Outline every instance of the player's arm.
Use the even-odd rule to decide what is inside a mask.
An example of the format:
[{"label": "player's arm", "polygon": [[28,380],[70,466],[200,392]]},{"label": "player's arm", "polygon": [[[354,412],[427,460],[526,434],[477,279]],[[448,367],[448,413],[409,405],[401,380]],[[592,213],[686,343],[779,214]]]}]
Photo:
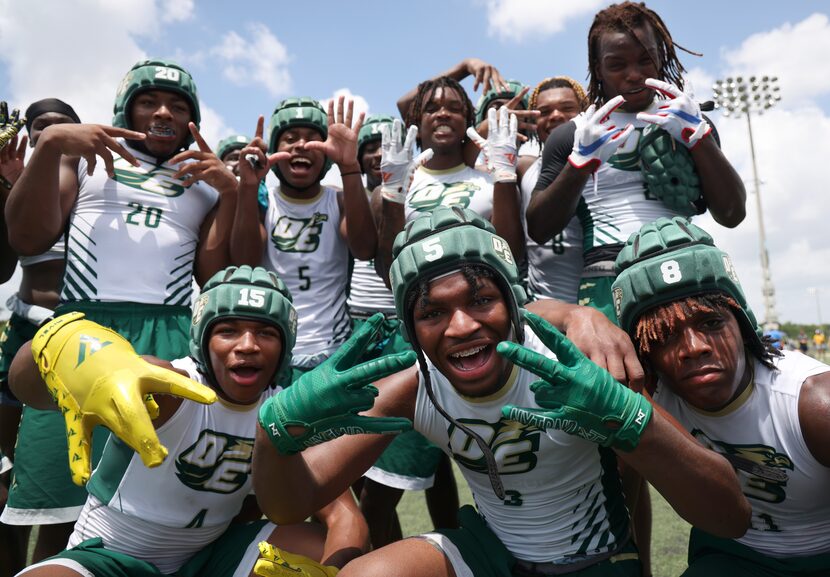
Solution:
[{"label": "player's arm", "polygon": [[[507,87],[506,82],[496,67],[478,58],[468,58],[459,62],[447,70],[437,75],[433,79],[441,78],[446,76],[459,82],[470,76],[474,77],[473,91],[477,91],[480,86],[483,95],[492,87]],[[406,119],[409,108],[417,95],[418,85],[398,99],[397,106],[402,118]],[[468,140],[464,143],[463,156],[465,164],[471,167],[475,167],[475,162],[479,154],[479,148],[472,141]],[[486,136],[487,127],[483,126],[481,134]]]},{"label": "player's arm", "polygon": [[591,176],[590,167],[576,168],[568,163],[567,159],[573,145],[573,138],[576,127],[572,120],[554,129],[544,146],[541,171],[526,211],[526,222],[528,235],[537,242],[542,244],[565,229],[576,210],[584,186]]},{"label": "player's arm", "polygon": [[679,515],[691,524],[711,534],[726,538],[742,537],[749,527],[751,507],[742,492],[733,467],[723,457],[701,445],[666,416],[659,407],[655,407],[651,419],[644,430],[637,447],[631,452],[617,451],[621,459],[640,473],[666,499]]},{"label": "player's arm", "polygon": [[[253,477],[254,489],[261,509],[270,519],[283,524],[301,521],[333,500],[344,491],[371,466],[396,433],[411,429],[411,418],[414,414],[414,402],[418,379],[414,370],[403,371],[416,361],[413,351],[384,356],[358,365],[358,360],[383,324],[383,315],[376,314],[365,322],[331,357],[313,370],[301,376],[299,381],[268,399],[260,409],[254,451]],[[361,433],[387,433],[382,435]]]},{"label": "player's arm", "polygon": [[715,138],[711,136],[701,140],[691,151],[700,180],[702,195],[714,220],[724,227],[734,228],[743,221],[746,215],[746,192],[742,179],[723,153]]},{"label": "player's arm", "polygon": [[[435,79],[446,76],[460,82],[469,76],[474,76],[474,91],[481,87],[484,94],[493,86],[505,87],[506,83],[496,67],[477,58],[466,58],[448,69],[432,78]],[[417,94],[418,87],[416,86],[400,97],[397,103],[397,107],[402,117],[406,118],[409,109]]]},{"label": "player's arm", "polygon": [[129,162],[137,165],[137,161],[115,138],[120,137],[139,140],[145,138],[145,134],[120,128],[97,125],[73,124],[60,124],[48,127],[44,130],[28,164],[10,193],[5,209],[6,222],[9,228],[9,241],[16,253],[20,255],[35,255],[43,253],[51,247],[62,233],[70,211],[77,197],[78,191],[77,159],[73,160],[67,157],[81,157],[87,160],[88,175],[93,173],[98,158],[102,159],[110,175],[114,174],[112,151],[116,153]]},{"label": "player's arm", "polygon": [[417,135],[417,127],[413,125],[408,128],[403,138],[403,123],[396,118],[391,125],[381,125],[381,163],[382,183],[375,192],[374,207],[380,207],[380,216],[378,233],[379,241],[378,256],[375,263],[377,273],[389,287],[389,270],[393,261],[392,254],[396,235],[404,228],[405,218],[405,205],[406,197],[413,179],[414,171],[432,158],[433,153],[432,149],[427,149],[415,156],[415,150]]},{"label": "player's arm", "polygon": [[488,110],[488,120],[490,128],[486,139],[472,127],[467,129],[467,137],[479,148],[483,151],[487,160],[487,167],[494,184],[491,222],[499,235],[506,240],[516,260],[523,261],[525,249],[525,239],[520,216],[521,205],[517,183],[518,117],[504,105],[497,111],[493,109]]},{"label": "player's arm", "polygon": [[702,115],[699,104],[676,86],[660,80],[649,78],[644,82],[663,98],[658,109],[652,112],[641,112],[636,115],[638,119],[657,125],[665,130],[679,143],[687,147],[694,161],[700,180],[703,196],[714,219],[721,225],[732,228],[738,225],[745,217],[746,194],[742,180],[723,154],[714,136],[714,132],[708,119]]},{"label": "player's arm", "polygon": [[[159,466],[168,452],[160,443],[151,422],[151,417],[157,416],[159,407],[150,395],[173,395],[204,403],[213,403],[216,399],[215,391],[172,371],[147,363],[136,354],[129,342],[112,330],[85,319],[83,313],[73,312],[55,318],[41,327],[30,344],[16,355],[10,380],[13,389],[38,406],[49,408],[44,394],[44,385],[62,412],[66,422],[70,466],[73,482],[83,486],[90,474],[91,430],[97,425],[103,425],[137,452],[147,467]],[[38,380],[31,362],[35,363],[42,381]]]},{"label": "player's arm", "polygon": [[31,340],[20,347],[13,360],[9,370],[8,382],[15,396],[26,405],[39,410],[57,410],[58,406],[49,392],[41,376],[31,350]]},{"label": "player's arm", "polygon": [[[17,256],[9,243],[8,230],[5,219],[5,207],[8,196],[14,184],[18,180],[23,169],[28,139],[25,135],[19,138],[15,135],[0,150],[0,284],[7,282],[13,276],[17,263]],[[0,138],[8,136],[8,125],[0,127]]]},{"label": "player's arm", "polygon": [[[253,475],[254,489],[262,512],[275,522],[284,524],[300,522],[345,491],[370,468],[393,439],[394,435],[363,434],[347,435],[308,448],[297,454],[287,455],[278,451],[260,420],[255,441]],[[418,379],[416,369],[409,369],[375,382],[379,392],[373,407],[361,415],[372,417],[413,419],[414,413],[414,402]],[[290,432],[297,435],[301,430],[291,428]]]},{"label": "player's arm", "polygon": [[815,459],[823,465],[830,468],[830,371],[806,379],[802,386],[798,403],[798,413],[802,434],[808,449]]},{"label": "player's arm", "polygon": [[181,151],[168,161],[179,166],[174,178],[183,179],[183,186],[188,187],[198,182],[203,182],[214,188],[219,194],[218,204],[207,214],[201,226],[194,270],[197,283],[201,285],[217,272],[227,267],[230,263],[230,245],[238,199],[238,184],[235,176],[213,152],[194,123],[190,121],[188,128],[198,148]]},{"label": "player's arm", "polygon": [[[9,383],[16,397],[27,405],[39,410],[59,410],[58,406],[48,389],[39,370],[32,353],[31,340],[19,349],[12,362],[9,372]],[[182,402],[182,398],[165,395],[157,395],[156,400],[160,410],[159,416],[153,420],[153,425],[157,428],[166,422]],[[142,356],[145,361],[152,364],[178,373],[186,377],[187,373],[179,369],[174,368],[171,362],[149,356]]]},{"label": "player's arm", "polygon": [[0,182],[0,285],[6,282],[13,276],[17,263],[17,255],[9,243],[8,229],[5,218],[5,208],[7,196],[11,189],[5,185],[5,183]]},{"label": "player's arm", "polygon": [[375,255],[377,239],[374,219],[369,204],[368,197],[363,186],[361,169],[357,156],[357,138],[366,114],[360,112],[353,124],[354,102],[342,96],[338,99],[336,109],[333,98],[329,103],[327,112],[328,134],[326,142],[312,141],[305,144],[306,150],[319,150],[339,167],[343,185],[343,191],[338,193],[338,202],[340,209],[339,233],[346,242],[352,255],[359,260],[371,260]]},{"label": "player's arm", "polygon": [[350,489],[347,489],[335,500],[318,511],[314,516],[318,520],[326,527],[327,531],[323,554],[321,558],[322,564],[342,567],[351,560],[358,557],[367,552],[369,545],[369,531],[365,518],[359,508]]},{"label": "player's arm", "polygon": [[[589,177],[617,151],[635,129],[631,123],[623,127],[614,125],[610,114],[625,102],[623,95],[618,95],[598,108],[593,104],[578,118],[579,123],[572,121],[554,129],[544,150],[542,171],[526,214],[529,236],[541,244],[564,230],[575,211],[583,188]],[[572,129],[571,140],[567,145],[561,142]],[[570,145],[570,153],[562,157],[563,147]],[[561,165],[563,157],[567,162]],[[558,153],[554,159],[554,150]]]},{"label": "player's arm", "polygon": [[643,388],[645,377],[645,373],[628,334],[609,321],[603,313],[591,307],[576,305],[553,299],[540,299],[525,305],[527,310],[540,316],[564,333],[571,342],[587,357],[593,362],[608,371],[617,380],[638,391]]},{"label": "player's arm", "polygon": [[389,286],[389,270],[391,266],[394,241],[398,233],[403,230],[405,223],[405,212],[404,205],[382,197],[381,186],[377,186],[372,192],[370,204],[377,226],[378,247],[374,260],[375,270],[380,278]]},{"label": "player's arm", "polygon": [[279,159],[288,153],[277,153],[267,156],[267,145],[263,139],[264,129],[264,117],[259,115],[253,140],[240,151],[238,197],[235,217],[230,242],[230,255],[232,264],[238,265],[247,264],[251,266],[257,266],[261,263],[266,246],[266,232],[259,203],[259,189],[268,172]]},{"label": "player's arm", "polygon": [[613,448],[625,462],[643,475],[667,500],[684,519],[710,533],[727,538],[741,537],[749,526],[751,509],[743,494],[733,469],[725,459],[703,447],[654,408],[649,398],[624,386],[587,358],[561,333],[542,318],[527,312],[523,314],[527,323],[556,357],[556,361],[512,342],[501,342],[497,347],[498,353],[524,368],[540,376],[541,380],[530,385],[537,408],[506,405],[501,411],[505,418],[544,429],[560,430],[603,446]]}]

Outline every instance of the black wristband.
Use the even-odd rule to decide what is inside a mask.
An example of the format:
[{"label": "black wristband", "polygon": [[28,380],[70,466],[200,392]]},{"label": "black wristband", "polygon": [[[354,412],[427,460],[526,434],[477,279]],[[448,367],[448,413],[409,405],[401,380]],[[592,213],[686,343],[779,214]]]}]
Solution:
[{"label": "black wristband", "polygon": [[358,171],[352,171],[344,173],[341,173],[341,178],[346,176],[355,175],[361,175],[361,171],[357,170]]}]

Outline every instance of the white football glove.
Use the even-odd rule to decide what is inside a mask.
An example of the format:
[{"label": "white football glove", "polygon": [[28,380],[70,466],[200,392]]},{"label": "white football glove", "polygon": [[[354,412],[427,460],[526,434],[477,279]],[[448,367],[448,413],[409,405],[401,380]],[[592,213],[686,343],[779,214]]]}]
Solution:
[{"label": "white football glove", "polygon": [[385,124],[380,127],[382,140],[381,151],[381,173],[382,177],[381,194],[384,199],[403,205],[415,169],[433,157],[433,150],[428,148],[415,157],[415,146],[418,129],[416,125],[410,126],[405,139],[402,144],[402,121],[395,119],[390,130],[389,124]]},{"label": "white football glove", "polygon": [[483,152],[486,160],[486,164],[495,182],[516,182],[518,122],[517,116],[511,112],[503,105],[498,111],[494,108],[488,109],[488,120],[489,130],[487,139],[482,138],[473,126],[467,129],[467,135]]},{"label": "white football glove", "polygon": [[625,99],[622,95],[618,95],[597,110],[593,104],[585,111],[585,123],[577,126],[574,136],[574,147],[567,161],[576,168],[590,167],[595,171],[603,162],[607,161],[624,142],[634,129],[633,125],[629,124],[622,128],[616,127],[611,121],[610,116],[613,111],[624,103]]},{"label": "white football glove", "polygon": [[674,139],[682,143],[689,149],[693,148],[698,142],[711,133],[712,128],[702,117],[700,107],[693,99],[673,85],[656,79],[648,78],[644,83],[669,99],[658,108],[658,112],[652,113],[641,112],[636,115],[638,119],[659,126],[671,134]]}]

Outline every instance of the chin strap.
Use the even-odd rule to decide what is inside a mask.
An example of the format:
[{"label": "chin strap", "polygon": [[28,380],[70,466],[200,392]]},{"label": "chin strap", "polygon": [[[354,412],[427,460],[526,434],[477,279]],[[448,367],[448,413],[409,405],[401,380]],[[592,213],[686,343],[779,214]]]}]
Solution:
[{"label": "chin strap", "polygon": [[493,453],[491,449],[481,436],[468,427],[459,422],[448,413],[439,403],[435,396],[427,364],[423,352],[416,345],[414,348],[418,356],[419,368],[423,377],[428,398],[439,413],[452,424],[463,431],[476,442],[483,454],[487,465],[487,473],[495,494],[498,498],[503,500],[505,497],[505,491],[499,475],[496,461]]}]

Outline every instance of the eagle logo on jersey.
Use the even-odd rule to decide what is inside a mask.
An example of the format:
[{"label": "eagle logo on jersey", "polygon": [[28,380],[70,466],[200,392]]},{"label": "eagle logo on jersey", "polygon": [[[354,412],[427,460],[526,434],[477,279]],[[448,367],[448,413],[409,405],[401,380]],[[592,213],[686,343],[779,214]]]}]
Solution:
[{"label": "eagle logo on jersey", "polygon": [[159,166],[147,170],[144,166],[136,167],[120,157],[115,157],[114,164],[114,180],[124,185],[150,193],[168,197],[177,197],[183,194],[185,190],[181,180],[174,177],[176,170]]},{"label": "eagle logo on jersey", "polygon": [[221,433],[210,430],[203,430],[196,442],[181,453],[175,461],[176,475],[183,484],[194,490],[227,494],[237,491],[247,482],[251,469],[254,439]]},{"label": "eagle logo on jersey", "polygon": [[735,445],[711,439],[704,433],[698,429],[693,429],[691,434],[705,446],[715,451],[727,459],[736,471],[744,494],[749,497],[772,503],[779,503],[785,500],[786,496],[785,488],[789,479],[788,471],[794,470],[794,464],[788,456],[767,445],[757,444]]},{"label": "eagle logo on jersey", "polygon": [[[533,470],[537,463],[537,454],[540,438],[540,429],[510,420],[501,419],[493,424],[477,419],[457,419],[462,423],[481,436],[492,450],[498,466],[499,475],[519,474]],[[488,470],[484,455],[475,440],[453,424],[448,425],[449,446],[456,461],[462,466],[472,471],[487,474]]]},{"label": "eagle logo on jersey", "polygon": [[432,211],[439,206],[460,206],[464,208],[468,207],[472,198],[481,187],[475,183],[467,182],[459,182],[455,183],[431,183],[424,187],[411,192],[408,204],[413,210],[424,212]]},{"label": "eagle logo on jersey", "polygon": [[314,252],[318,248],[323,225],[329,219],[328,215],[316,212],[309,218],[300,219],[282,216],[276,222],[271,235],[271,239],[276,249],[282,252]]}]

